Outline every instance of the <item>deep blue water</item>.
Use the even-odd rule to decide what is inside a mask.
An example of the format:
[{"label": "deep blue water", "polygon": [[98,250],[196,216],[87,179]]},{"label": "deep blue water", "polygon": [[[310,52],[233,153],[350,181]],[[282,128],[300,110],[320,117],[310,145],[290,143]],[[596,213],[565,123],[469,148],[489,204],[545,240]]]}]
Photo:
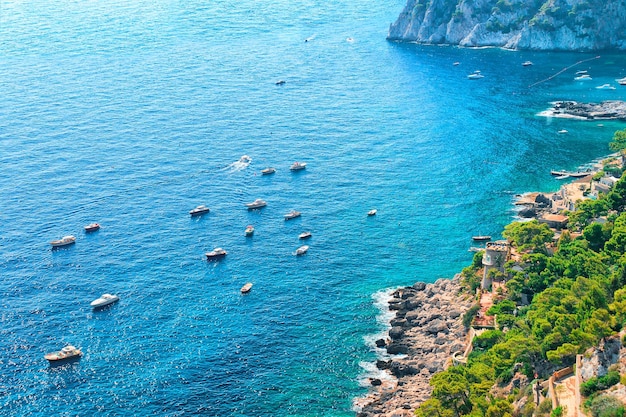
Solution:
[{"label": "deep blue water", "polygon": [[[364,364],[376,358],[368,340],[382,328],[372,294],[387,288],[452,276],[471,261],[471,235],[498,234],[514,215],[511,203],[515,193],[558,188],[550,169],[572,169],[608,153],[607,144],[620,123],[544,119],[534,115],[555,100],[626,99],[626,89],[613,81],[626,75],[626,57],[608,53],[533,88],[528,86],[591,54],[514,52],[396,44],[385,41],[386,29],[403,7],[403,2],[293,0],[268,3],[249,1],[30,2],[0,1],[0,342],[0,414],[27,416],[73,415],[350,416],[353,397],[364,394]],[[51,370],[42,355],[71,343],[86,352],[79,363]],[[107,311],[92,312],[88,304],[104,292],[118,293],[122,300]],[[74,247],[52,251],[48,241],[70,234],[78,236]],[[312,230],[308,254],[294,257],[300,231]],[[219,245],[229,252],[223,262],[207,263],[203,254]],[[187,211],[201,203],[210,206],[211,214],[191,219]],[[243,204],[260,197],[269,202],[263,211],[247,211]],[[573,71],[587,68],[594,80],[576,83]],[[308,163],[306,171],[294,174],[287,169],[297,159]],[[96,220],[102,230],[86,236],[81,227]],[[285,223],[282,216],[293,208],[302,212],[302,217]],[[479,68],[486,78],[472,82],[465,75]],[[238,290],[247,281],[255,283],[251,293],[243,297]],[[253,238],[243,237],[247,223],[257,227]],[[259,175],[267,165],[278,168],[274,176]],[[253,159],[249,165],[236,163],[244,153]],[[613,83],[617,90],[596,90],[603,83]],[[375,217],[365,216],[371,207],[379,210]]]}]

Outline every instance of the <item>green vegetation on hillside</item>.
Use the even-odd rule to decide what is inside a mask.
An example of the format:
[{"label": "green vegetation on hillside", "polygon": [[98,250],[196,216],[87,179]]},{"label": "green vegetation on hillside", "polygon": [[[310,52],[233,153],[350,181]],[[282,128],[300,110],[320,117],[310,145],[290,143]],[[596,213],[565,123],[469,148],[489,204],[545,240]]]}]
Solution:
[{"label": "green vegetation on hillside", "polygon": [[[546,225],[536,222],[515,222],[507,226],[503,234],[513,245],[520,256],[519,262],[507,262],[506,291],[487,314],[498,314],[498,329],[484,333],[473,341],[474,349],[465,365],[451,367],[431,378],[432,397],[416,410],[416,415],[423,417],[446,417],[469,416],[508,417],[513,413],[513,402],[530,393],[518,390],[504,398],[493,393],[494,383],[504,387],[518,373],[526,376],[529,381],[537,377],[546,378],[556,369],[575,364],[576,355],[599,343],[602,338],[615,334],[626,324],[626,174],[614,186],[610,192],[597,200],[586,200],[578,205],[577,211],[571,214],[570,226],[576,230],[565,231],[556,242],[553,233]],[[583,388],[586,395],[618,382],[621,375],[612,372],[609,376],[589,381]],[[474,290],[479,284],[480,257],[477,253],[471,266],[464,269],[465,282],[469,290]],[[617,150],[626,149],[626,130],[616,133],[611,149]],[[530,415],[534,412],[545,416],[531,402],[520,411],[522,416]],[[609,400],[597,400],[593,397],[597,411],[608,406]]]}]

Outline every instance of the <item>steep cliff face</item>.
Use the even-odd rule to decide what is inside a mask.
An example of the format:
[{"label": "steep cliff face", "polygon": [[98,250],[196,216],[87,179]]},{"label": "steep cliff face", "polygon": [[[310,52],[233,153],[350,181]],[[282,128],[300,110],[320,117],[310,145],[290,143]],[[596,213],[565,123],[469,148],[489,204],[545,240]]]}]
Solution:
[{"label": "steep cliff face", "polygon": [[485,46],[494,46],[512,49],[586,51],[609,49],[626,50],[626,0],[409,0],[395,23],[391,24],[388,36],[388,40],[408,41],[437,44],[449,44],[474,47]]}]

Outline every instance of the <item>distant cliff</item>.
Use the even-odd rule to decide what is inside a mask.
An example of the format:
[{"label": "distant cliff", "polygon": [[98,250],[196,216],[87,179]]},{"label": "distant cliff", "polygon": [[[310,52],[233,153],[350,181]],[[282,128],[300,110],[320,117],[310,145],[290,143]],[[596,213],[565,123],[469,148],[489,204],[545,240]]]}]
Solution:
[{"label": "distant cliff", "polygon": [[388,36],[388,40],[409,41],[421,43],[448,44],[472,47],[494,46],[512,49],[580,51],[593,51],[611,49],[626,50],[626,0],[407,0],[407,4],[395,23],[391,24]]}]

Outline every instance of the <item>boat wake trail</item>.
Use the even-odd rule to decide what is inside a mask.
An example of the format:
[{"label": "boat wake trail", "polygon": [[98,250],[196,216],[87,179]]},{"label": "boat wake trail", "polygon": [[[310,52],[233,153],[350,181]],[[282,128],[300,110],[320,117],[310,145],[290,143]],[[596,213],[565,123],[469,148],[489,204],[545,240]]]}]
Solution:
[{"label": "boat wake trail", "polygon": [[223,170],[231,172],[235,172],[244,170],[245,169],[249,166],[252,161],[252,159],[247,155],[243,155],[239,160],[232,163],[226,166]]}]

